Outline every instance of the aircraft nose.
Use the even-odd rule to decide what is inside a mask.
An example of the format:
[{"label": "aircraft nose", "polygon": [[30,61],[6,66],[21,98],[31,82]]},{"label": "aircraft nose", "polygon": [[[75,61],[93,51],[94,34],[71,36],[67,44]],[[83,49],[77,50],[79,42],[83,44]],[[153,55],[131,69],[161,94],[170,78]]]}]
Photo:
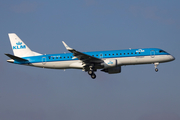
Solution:
[{"label": "aircraft nose", "polygon": [[171,55],[170,58],[172,61],[175,60],[175,57]]}]

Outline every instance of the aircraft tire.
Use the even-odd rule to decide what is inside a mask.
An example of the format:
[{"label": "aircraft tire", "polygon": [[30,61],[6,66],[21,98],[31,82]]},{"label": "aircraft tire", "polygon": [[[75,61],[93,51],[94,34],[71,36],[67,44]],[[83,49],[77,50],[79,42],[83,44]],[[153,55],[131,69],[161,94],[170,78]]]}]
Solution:
[{"label": "aircraft tire", "polygon": [[156,68],[155,71],[158,72],[158,68]]},{"label": "aircraft tire", "polygon": [[95,74],[91,74],[91,78],[94,79],[96,78],[96,75]]},{"label": "aircraft tire", "polygon": [[91,71],[90,69],[88,72],[89,75],[92,75],[93,73],[92,69]]}]

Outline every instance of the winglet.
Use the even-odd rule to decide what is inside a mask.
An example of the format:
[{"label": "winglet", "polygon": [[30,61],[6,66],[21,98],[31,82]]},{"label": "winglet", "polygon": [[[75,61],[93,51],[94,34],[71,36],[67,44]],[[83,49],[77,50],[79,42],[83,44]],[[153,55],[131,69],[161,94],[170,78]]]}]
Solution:
[{"label": "winglet", "polygon": [[62,42],[67,50],[74,50],[68,46],[63,40]]}]

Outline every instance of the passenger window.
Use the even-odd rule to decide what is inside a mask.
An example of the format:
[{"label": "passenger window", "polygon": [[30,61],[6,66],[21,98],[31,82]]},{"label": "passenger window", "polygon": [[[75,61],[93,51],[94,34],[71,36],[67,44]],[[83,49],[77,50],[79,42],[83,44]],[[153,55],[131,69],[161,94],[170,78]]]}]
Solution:
[{"label": "passenger window", "polygon": [[134,53],[137,54],[137,52]]},{"label": "passenger window", "polygon": [[132,52],[131,54],[133,54]]},{"label": "passenger window", "polygon": [[66,57],[69,58],[69,57],[70,56]]},{"label": "passenger window", "polygon": [[98,56],[97,54],[96,56]]},{"label": "passenger window", "polygon": [[105,55],[106,57],[106,54]]},{"label": "passenger window", "polygon": [[122,55],[122,53],[119,54]]},{"label": "passenger window", "polygon": [[110,54],[109,55],[110,57]]},{"label": "passenger window", "polygon": [[49,60],[51,58],[49,55]]},{"label": "passenger window", "polygon": [[55,58],[53,57],[52,57],[53,59]]},{"label": "passenger window", "polygon": [[127,53],[128,55],[130,54],[128,53]]},{"label": "passenger window", "polygon": [[115,54],[118,55],[118,53]]},{"label": "passenger window", "polygon": [[72,59],[72,56],[71,57]]},{"label": "passenger window", "polygon": [[125,56],[125,53],[124,54]]},{"label": "passenger window", "polygon": [[93,55],[92,55],[93,57],[95,56]]},{"label": "passenger window", "polygon": [[61,56],[60,59],[62,58]]},{"label": "passenger window", "polygon": [[114,55],[113,53],[112,55]]},{"label": "passenger window", "polygon": [[58,57],[55,58],[58,59]]},{"label": "passenger window", "polygon": [[140,51],[139,54],[141,53]]},{"label": "passenger window", "polygon": [[65,57],[64,56],[64,58],[65,58]]}]

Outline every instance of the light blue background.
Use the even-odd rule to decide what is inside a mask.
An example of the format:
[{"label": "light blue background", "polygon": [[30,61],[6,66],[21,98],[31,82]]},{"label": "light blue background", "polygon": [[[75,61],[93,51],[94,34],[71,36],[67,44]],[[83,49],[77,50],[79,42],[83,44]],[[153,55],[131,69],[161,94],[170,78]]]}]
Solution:
[{"label": "light blue background", "polygon": [[[180,0],[135,0],[137,1],[129,0],[103,0],[68,0],[64,1],[48,0],[17,0],[15,1],[7,0],[5,1],[0,1],[0,40],[1,44],[0,51],[0,120],[80,120],[171,120],[180,120],[180,76],[179,72],[180,62],[179,60],[180,56],[179,52],[180,40]],[[97,71],[97,80],[92,80],[88,74],[79,70],[57,70],[37,68],[18,65],[5,62],[9,58],[3,54],[6,53],[13,54],[7,33],[16,33],[28,46],[32,50],[43,54],[68,52],[64,47],[61,41],[65,41],[70,46],[82,52],[104,50],[112,50],[134,48],[160,48],[175,56],[176,60],[172,62],[160,64],[158,74],[154,70],[154,65],[122,66],[122,73],[111,75]]]}]

